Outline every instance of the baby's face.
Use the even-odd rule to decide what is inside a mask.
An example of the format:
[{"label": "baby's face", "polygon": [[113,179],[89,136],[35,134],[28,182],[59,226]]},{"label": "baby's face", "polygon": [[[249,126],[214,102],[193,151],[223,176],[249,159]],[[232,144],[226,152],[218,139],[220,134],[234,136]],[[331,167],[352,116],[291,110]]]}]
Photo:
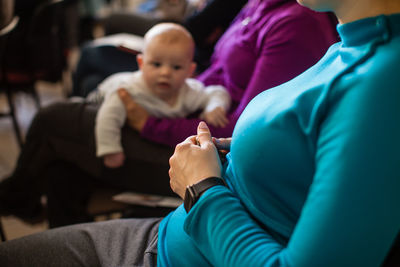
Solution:
[{"label": "baby's face", "polygon": [[177,96],[179,89],[184,83],[186,78],[190,77],[194,70],[194,64],[192,61],[192,47],[186,43],[164,43],[157,41],[148,44],[143,55],[141,55],[141,62],[140,67],[143,74],[143,78],[153,94],[166,101],[170,100]]}]

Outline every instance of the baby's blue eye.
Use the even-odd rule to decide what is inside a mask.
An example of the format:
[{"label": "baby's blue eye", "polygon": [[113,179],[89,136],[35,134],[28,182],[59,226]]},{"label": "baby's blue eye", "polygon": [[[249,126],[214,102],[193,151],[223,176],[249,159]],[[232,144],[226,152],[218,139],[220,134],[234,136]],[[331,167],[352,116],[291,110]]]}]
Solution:
[{"label": "baby's blue eye", "polygon": [[178,65],[177,65],[173,66],[174,71],[175,70],[179,70],[182,69],[182,66]]},{"label": "baby's blue eye", "polygon": [[151,64],[155,67],[160,67],[161,65],[161,63],[157,62],[152,62]]}]

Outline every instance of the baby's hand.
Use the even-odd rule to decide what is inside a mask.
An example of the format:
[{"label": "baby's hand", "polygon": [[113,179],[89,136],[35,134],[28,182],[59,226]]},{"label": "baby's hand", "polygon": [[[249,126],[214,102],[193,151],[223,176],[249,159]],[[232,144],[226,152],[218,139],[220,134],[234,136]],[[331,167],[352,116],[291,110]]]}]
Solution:
[{"label": "baby's hand", "polygon": [[104,165],[109,168],[117,168],[123,165],[125,158],[125,156],[123,152],[118,152],[116,153],[108,154],[104,156]]},{"label": "baby's hand", "polygon": [[225,110],[221,107],[218,107],[209,112],[205,112],[201,114],[200,118],[203,119],[209,124],[215,127],[225,127],[229,122],[229,120],[227,119]]}]

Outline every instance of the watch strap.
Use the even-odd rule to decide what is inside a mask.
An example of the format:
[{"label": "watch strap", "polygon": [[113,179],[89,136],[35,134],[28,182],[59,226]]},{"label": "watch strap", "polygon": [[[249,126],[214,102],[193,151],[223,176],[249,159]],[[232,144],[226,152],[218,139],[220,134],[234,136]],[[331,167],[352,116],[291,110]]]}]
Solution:
[{"label": "watch strap", "polygon": [[222,178],[218,177],[211,177],[204,179],[197,183],[190,186],[187,186],[184,199],[184,207],[187,212],[191,211],[190,210],[204,192],[210,188],[214,186],[219,185],[227,186],[225,182]]}]

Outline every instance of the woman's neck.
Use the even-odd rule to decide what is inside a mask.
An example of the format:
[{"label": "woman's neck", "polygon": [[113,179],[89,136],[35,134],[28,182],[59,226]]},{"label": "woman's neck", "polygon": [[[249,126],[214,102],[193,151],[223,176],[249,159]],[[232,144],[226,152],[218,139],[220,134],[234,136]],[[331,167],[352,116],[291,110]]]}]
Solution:
[{"label": "woman's neck", "polygon": [[340,23],[346,23],[365,18],[377,16],[382,14],[387,15],[396,13],[400,13],[400,0],[342,0],[337,6],[334,11]]}]

